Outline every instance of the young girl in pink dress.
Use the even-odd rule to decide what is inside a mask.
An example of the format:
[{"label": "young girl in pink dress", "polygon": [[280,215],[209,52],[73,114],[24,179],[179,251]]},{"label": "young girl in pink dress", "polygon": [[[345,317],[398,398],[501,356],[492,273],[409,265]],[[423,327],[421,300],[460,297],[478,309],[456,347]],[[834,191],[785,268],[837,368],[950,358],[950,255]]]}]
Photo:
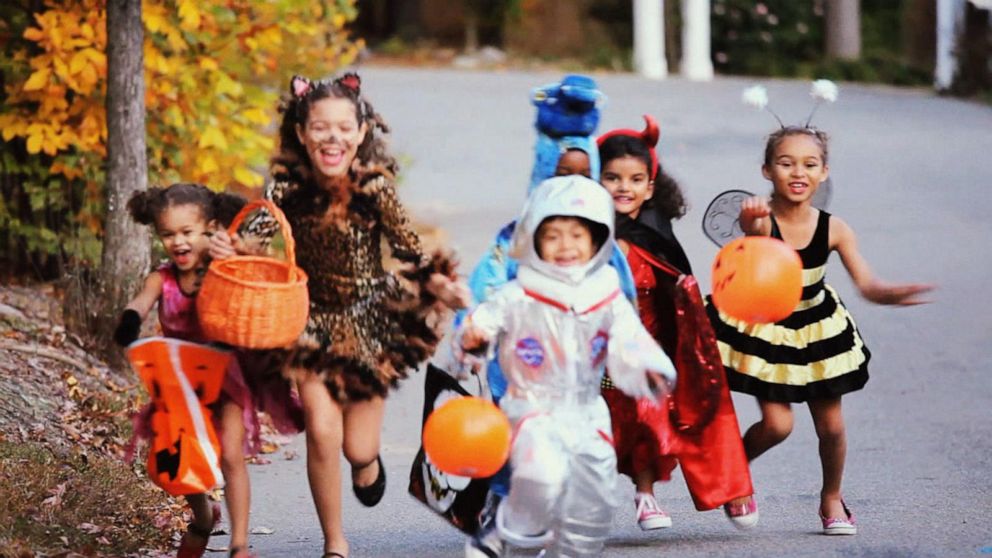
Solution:
[{"label": "young girl in pink dress", "polygon": [[[142,321],[157,303],[162,336],[200,343],[207,342],[197,319],[195,304],[200,281],[208,263],[209,238],[218,225],[228,223],[245,203],[240,197],[216,193],[201,185],[181,183],[164,188],[155,188],[135,194],[127,204],[134,221],[154,227],[169,260],[148,276],[141,291],[127,306],[121,316],[114,338],[119,345],[127,346],[138,338]],[[257,453],[260,448],[258,411],[268,412],[278,430],[289,433],[299,431],[302,425],[299,404],[291,394],[290,385],[277,374],[262,375],[265,365],[254,353],[242,352],[235,358],[226,373],[221,396],[213,409],[221,447],[221,468],[225,481],[225,495],[231,526],[231,556],[237,558],[249,557],[247,543],[251,488],[244,456]],[[177,558],[198,558],[204,554],[209,536],[220,518],[220,507],[210,505],[206,493],[186,496],[194,518],[181,540]],[[136,438],[151,438],[149,421],[152,409],[148,405],[136,419]]]}]

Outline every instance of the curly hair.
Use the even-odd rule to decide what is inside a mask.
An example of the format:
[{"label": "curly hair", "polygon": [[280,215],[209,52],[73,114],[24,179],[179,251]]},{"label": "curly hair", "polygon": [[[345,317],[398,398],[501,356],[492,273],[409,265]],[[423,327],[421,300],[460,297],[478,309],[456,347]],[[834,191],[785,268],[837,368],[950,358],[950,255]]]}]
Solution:
[{"label": "curly hair", "polygon": [[190,183],[176,183],[164,188],[156,187],[133,194],[127,203],[127,209],[135,222],[145,225],[154,225],[164,211],[171,207],[186,205],[193,205],[199,208],[205,221],[217,220],[222,226],[227,227],[246,202],[243,197],[233,194],[215,192],[200,184]]},{"label": "curly hair", "polygon": [[661,168],[660,163],[658,169],[651,169],[652,159],[648,146],[639,138],[627,135],[614,135],[604,140],[599,147],[602,170],[606,168],[610,161],[627,156],[641,160],[649,171],[654,170],[656,177],[654,181],[654,194],[651,199],[645,202],[644,207],[657,212],[659,216],[669,220],[678,219],[686,214],[688,207],[678,182]]},{"label": "curly hair", "polygon": [[[364,140],[358,148],[356,158],[363,167],[379,167],[394,175],[400,170],[397,161],[388,153],[384,137],[390,130],[383,118],[361,94],[359,87],[360,81],[357,75],[349,73],[337,79],[327,79],[311,82],[297,76],[292,79],[289,95],[282,99],[279,109],[282,119],[279,129],[279,152],[272,158],[271,163],[274,172],[287,175],[292,181],[304,185],[310,184],[312,177],[312,163],[296,132],[296,125],[305,126],[312,107],[316,102],[327,98],[346,99],[354,105],[357,122],[368,126]],[[293,89],[297,82],[306,83],[305,88],[297,92]]]},{"label": "curly hair", "polygon": [[802,126],[785,126],[770,134],[767,139],[764,156],[764,166],[770,166],[774,157],[775,151],[785,138],[798,135],[803,135],[811,138],[819,145],[822,155],[823,163],[826,164],[828,157],[828,146],[829,138],[826,133],[815,128]]}]

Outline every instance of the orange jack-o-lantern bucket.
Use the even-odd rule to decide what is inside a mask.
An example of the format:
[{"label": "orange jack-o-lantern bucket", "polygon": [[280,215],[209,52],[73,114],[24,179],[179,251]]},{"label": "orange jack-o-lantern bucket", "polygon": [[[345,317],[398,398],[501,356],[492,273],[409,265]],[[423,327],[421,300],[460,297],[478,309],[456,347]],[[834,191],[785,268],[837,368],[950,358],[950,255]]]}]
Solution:
[{"label": "orange jack-o-lantern bucket", "polygon": [[154,337],[133,343],[127,351],[128,358],[145,385],[151,397],[154,410],[151,417],[152,441],[147,463],[148,473],[153,482],[173,496],[201,493],[211,489],[223,481],[219,466],[220,445],[212,423],[211,411],[205,406],[218,398],[232,354],[226,351],[177,339]]},{"label": "orange jack-o-lantern bucket", "polygon": [[776,322],[789,316],[800,302],[803,288],[802,262],[797,252],[783,241],[771,237],[756,236],[739,238],[722,247],[714,261],[712,271],[712,296],[714,305],[721,311],[734,318],[750,323],[763,323]]},{"label": "orange jack-o-lantern bucket", "polygon": [[431,413],[423,428],[423,446],[428,458],[440,470],[453,475],[477,478],[492,476],[504,465],[510,452],[511,428],[507,417],[491,401],[475,397],[460,397],[448,401]]}]

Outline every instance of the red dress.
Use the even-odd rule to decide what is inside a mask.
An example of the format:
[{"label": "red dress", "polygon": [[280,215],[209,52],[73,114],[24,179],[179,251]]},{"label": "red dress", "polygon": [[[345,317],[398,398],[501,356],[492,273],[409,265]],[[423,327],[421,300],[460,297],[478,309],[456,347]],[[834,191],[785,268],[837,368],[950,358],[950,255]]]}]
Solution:
[{"label": "red dress", "polygon": [[[694,278],[683,275],[635,245],[631,245],[627,256],[638,291],[638,308],[643,323],[672,358],[678,372],[677,389],[660,405],[631,399],[604,381],[603,395],[610,409],[619,471],[633,478],[636,471],[653,470],[655,481],[668,480],[676,464],[680,464],[689,490],[698,511],[708,510],[753,493],[749,469],[733,405],[714,336]],[[670,284],[659,285],[658,276],[672,279]]]}]

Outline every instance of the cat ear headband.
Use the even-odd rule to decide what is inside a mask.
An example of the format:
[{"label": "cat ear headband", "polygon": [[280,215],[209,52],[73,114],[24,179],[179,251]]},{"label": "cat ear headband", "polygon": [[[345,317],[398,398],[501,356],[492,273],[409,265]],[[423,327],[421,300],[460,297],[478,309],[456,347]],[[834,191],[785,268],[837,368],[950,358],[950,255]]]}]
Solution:
[{"label": "cat ear headband", "polygon": [[[813,117],[820,105],[825,102],[833,103],[838,98],[838,87],[833,81],[823,79],[813,81],[809,95],[814,98],[814,104],[802,128],[809,128]],[[769,100],[766,88],[762,85],[754,85],[744,90],[742,94],[742,100],[746,105],[751,106],[759,110],[767,110],[776,120],[783,129],[787,127],[782,120],[768,105]]]},{"label": "cat ear headband", "polygon": [[313,83],[308,79],[299,75],[294,75],[291,80],[290,85],[290,91],[294,98],[300,98],[306,96],[309,92],[313,90]]},{"label": "cat ear headband", "polygon": [[344,74],[340,77],[335,79],[334,82],[336,85],[340,86],[353,93],[356,97],[360,95],[361,79],[357,73],[349,72]]},{"label": "cat ear headband", "polygon": [[603,134],[597,138],[597,145],[600,146],[608,139],[615,136],[629,136],[643,141],[647,146],[651,159],[651,165],[650,174],[652,180],[656,179],[659,167],[657,153],[655,148],[658,142],[660,135],[658,123],[655,118],[650,115],[646,114],[643,117],[645,121],[645,127],[643,131],[638,131],[630,129],[618,129],[612,130]]},{"label": "cat ear headband", "polygon": [[[363,120],[372,116],[371,109],[361,97],[361,79],[359,75],[352,72],[348,72],[333,80],[333,84],[349,93],[359,107],[360,115]],[[314,82],[307,78],[299,75],[294,75],[290,83],[290,91],[294,99],[299,100],[304,98],[317,88],[320,84],[325,82]]]},{"label": "cat ear headband", "polygon": [[[349,72],[335,79],[333,83],[338,86],[354,94],[356,97],[360,95],[361,79],[359,75],[353,72]],[[300,98],[305,96],[315,89],[315,84],[309,79],[299,75],[294,75],[290,84],[290,91],[294,97]]]}]

